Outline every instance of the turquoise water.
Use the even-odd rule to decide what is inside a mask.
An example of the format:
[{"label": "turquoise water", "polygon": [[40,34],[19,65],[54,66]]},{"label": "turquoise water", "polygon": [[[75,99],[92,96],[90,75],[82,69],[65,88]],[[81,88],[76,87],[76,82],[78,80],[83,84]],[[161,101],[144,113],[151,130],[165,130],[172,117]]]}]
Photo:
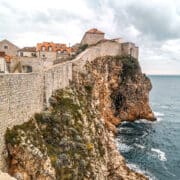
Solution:
[{"label": "turquoise water", "polygon": [[152,179],[155,180],[180,180],[180,76],[149,76],[152,82],[153,88],[150,94],[150,104],[158,119],[157,122],[138,121],[135,123],[124,123],[118,128],[119,132],[117,138],[118,147],[121,153],[126,159],[129,166],[131,168],[144,173]]}]

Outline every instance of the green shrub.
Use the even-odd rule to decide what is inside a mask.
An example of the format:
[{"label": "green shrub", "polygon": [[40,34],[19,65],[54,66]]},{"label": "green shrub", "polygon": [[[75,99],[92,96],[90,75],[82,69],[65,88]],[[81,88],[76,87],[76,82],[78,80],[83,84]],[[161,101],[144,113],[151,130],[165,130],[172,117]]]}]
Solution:
[{"label": "green shrub", "polygon": [[137,60],[132,57],[125,57],[121,59],[123,65],[122,76],[125,77],[133,77],[134,74],[135,76],[135,72],[136,74],[139,68],[139,65]]},{"label": "green shrub", "polygon": [[79,48],[82,52],[83,51],[88,48],[88,44],[84,44],[79,47]]}]

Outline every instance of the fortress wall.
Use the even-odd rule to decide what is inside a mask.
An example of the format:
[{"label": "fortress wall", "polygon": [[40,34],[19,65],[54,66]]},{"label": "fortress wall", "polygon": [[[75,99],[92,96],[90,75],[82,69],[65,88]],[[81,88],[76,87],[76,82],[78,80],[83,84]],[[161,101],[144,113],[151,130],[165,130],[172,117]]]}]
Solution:
[{"label": "fortress wall", "polygon": [[132,54],[133,57],[137,59],[138,59],[139,53],[139,48],[134,45],[136,44],[132,43],[122,43],[122,55],[128,55]]},{"label": "fortress wall", "polygon": [[[36,73],[33,73],[29,74],[14,74],[0,75],[0,152],[2,153],[4,146],[4,135],[7,128],[8,127],[10,128],[14,126],[22,123],[26,121],[36,112],[38,112],[42,110],[43,106],[43,76],[40,74]],[[0,168],[4,164],[2,155],[0,153]]]},{"label": "fortress wall", "polygon": [[48,105],[48,100],[49,98],[55,90],[64,88],[69,86],[69,80],[72,80],[72,65],[73,67],[73,75],[77,75],[80,69],[83,73],[83,66],[87,61],[91,61],[96,58],[100,56],[104,56],[108,55],[111,56],[122,55],[122,44],[112,41],[105,41],[89,48],[80,54],[75,59],[70,62],[66,62],[52,66],[52,67],[41,72],[36,73],[16,74],[4,74],[0,75],[0,170],[5,165],[2,154],[4,146],[4,134],[7,128],[28,121],[30,117],[32,117],[35,112],[41,111],[44,107]]},{"label": "fortress wall", "polygon": [[74,72],[79,71],[80,68],[82,72],[82,69],[84,65],[87,61],[91,61],[98,57],[103,56],[112,56],[121,55],[122,53],[121,48],[121,44],[113,41],[105,41],[100,43],[95,46],[93,46],[87,49],[78,56],[72,61],[73,63],[73,70]]},{"label": "fortress wall", "polygon": [[48,105],[48,101],[54,90],[61,89],[67,87],[69,85],[69,81],[72,80],[72,63],[70,62],[66,63],[64,63],[56,65],[49,69],[44,72],[45,82],[45,100],[47,105]]},{"label": "fortress wall", "polygon": [[42,111],[45,106],[48,105],[48,100],[52,93],[55,90],[67,87],[69,84],[69,80],[72,80],[72,63],[68,62],[68,63],[59,64],[48,69],[41,73],[36,73],[6,74],[0,75],[0,169],[3,169],[5,164],[3,155],[2,154],[4,147],[4,135],[8,127],[10,128],[16,125],[21,124],[29,120],[34,114],[34,113]]}]

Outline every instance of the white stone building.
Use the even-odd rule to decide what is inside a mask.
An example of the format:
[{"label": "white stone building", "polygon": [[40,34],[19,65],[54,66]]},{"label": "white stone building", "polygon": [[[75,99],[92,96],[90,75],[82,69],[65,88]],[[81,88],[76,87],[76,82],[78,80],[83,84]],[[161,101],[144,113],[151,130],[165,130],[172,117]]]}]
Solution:
[{"label": "white stone building", "polygon": [[36,51],[36,47],[25,47],[23,48],[18,50],[18,56],[21,57],[36,57],[37,56]]},{"label": "white stone building", "polygon": [[5,52],[0,52],[0,73],[7,73],[8,72],[7,67],[6,59],[5,56]]}]

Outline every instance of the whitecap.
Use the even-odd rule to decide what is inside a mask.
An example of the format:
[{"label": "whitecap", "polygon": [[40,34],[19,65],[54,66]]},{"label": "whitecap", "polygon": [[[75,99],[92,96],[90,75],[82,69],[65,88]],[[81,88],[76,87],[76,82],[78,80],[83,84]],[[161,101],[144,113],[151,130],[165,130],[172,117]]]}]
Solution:
[{"label": "whitecap", "polygon": [[155,116],[158,117],[163,117],[164,115],[164,113],[158,112],[154,112]]},{"label": "whitecap", "polygon": [[121,125],[124,125],[130,123],[128,121],[125,121],[121,122]]},{"label": "whitecap", "polygon": [[127,163],[127,166],[131,169],[137,172],[146,175],[144,176],[148,176],[149,180],[156,180],[156,178],[148,171],[147,171],[140,169],[140,167],[138,165],[130,163]]},{"label": "whitecap", "polygon": [[135,123],[142,123],[151,124],[155,122],[156,121],[151,121],[144,119],[139,119],[141,120],[136,120]]},{"label": "whitecap", "polygon": [[166,155],[165,152],[164,152],[159,149],[151,148],[151,151],[157,153],[157,155],[160,161],[167,161]]},{"label": "whitecap", "polygon": [[119,127],[118,130],[118,132],[126,131],[130,131],[132,129],[128,127]]},{"label": "whitecap", "polygon": [[160,112],[154,112],[154,114],[157,118],[158,123],[160,120],[161,122],[163,118],[162,118],[164,115],[164,113]]},{"label": "whitecap", "polygon": [[140,144],[134,143],[135,146],[142,149],[146,149],[144,148],[146,147]]},{"label": "whitecap", "polygon": [[118,142],[117,145],[120,152],[129,152],[132,148],[133,147],[126,145],[128,144]]},{"label": "whitecap", "polygon": [[162,119],[161,117],[157,117],[157,121],[159,122],[163,120]]}]

